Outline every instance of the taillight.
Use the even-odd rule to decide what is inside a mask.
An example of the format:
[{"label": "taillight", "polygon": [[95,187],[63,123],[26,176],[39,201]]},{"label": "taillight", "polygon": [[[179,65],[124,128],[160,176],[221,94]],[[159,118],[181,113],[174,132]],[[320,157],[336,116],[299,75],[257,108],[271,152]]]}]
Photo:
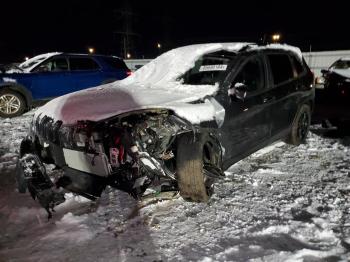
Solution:
[{"label": "taillight", "polygon": [[126,72],[128,77],[129,76],[133,73],[131,72],[133,71],[129,70]]}]

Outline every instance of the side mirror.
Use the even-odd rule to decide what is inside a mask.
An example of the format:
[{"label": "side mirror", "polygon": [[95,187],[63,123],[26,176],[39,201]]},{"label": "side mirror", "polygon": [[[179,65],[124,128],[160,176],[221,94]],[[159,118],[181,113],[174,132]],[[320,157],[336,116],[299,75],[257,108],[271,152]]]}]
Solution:
[{"label": "side mirror", "polygon": [[232,98],[236,98],[243,101],[245,98],[247,94],[248,88],[248,86],[242,83],[238,82],[237,81],[228,91],[228,95]]},{"label": "side mirror", "polygon": [[322,69],[321,72],[324,76],[326,74],[330,71],[326,69]]},{"label": "side mirror", "polygon": [[35,70],[35,72],[42,73],[40,72],[45,72],[49,71],[47,67],[48,66],[43,65],[38,66]]}]

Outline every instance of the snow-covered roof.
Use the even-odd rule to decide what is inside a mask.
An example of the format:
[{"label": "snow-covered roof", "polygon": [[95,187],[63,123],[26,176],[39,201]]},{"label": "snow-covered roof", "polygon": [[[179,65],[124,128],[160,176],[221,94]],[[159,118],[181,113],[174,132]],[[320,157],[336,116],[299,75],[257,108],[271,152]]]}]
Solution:
[{"label": "snow-covered roof", "polygon": [[190,69],[194,67],[196,60],[205,54],[223,50],[228,51],[237,52],[244,47],[251,43],[215,43],[213,44],[199,44],[186,46],[173,49],[161,55],[144,66],[127,78],[117,83],[119,85],[139,84],[144,85],[152,85],[172,82],[176,82],[177,78],[182,75]]},{"label": "snow-covered roof", "polygon": [[25,71],[25,72],[29,72],[39,63],[53,56],[61,54],[60,52],[49,52],[51,53],[47,53],[35,56],[20,64],[19,67]]},{"label": "snow-covered roof", "polygon": [[285,44],[270,44],[266,45],[253,47],[253,49],[257,49],[261,50],[266,49],[276,49],[290,51],[298,55],[299,58],[302,59],[302,54],[301,50],[297,47],[292,46]]}]

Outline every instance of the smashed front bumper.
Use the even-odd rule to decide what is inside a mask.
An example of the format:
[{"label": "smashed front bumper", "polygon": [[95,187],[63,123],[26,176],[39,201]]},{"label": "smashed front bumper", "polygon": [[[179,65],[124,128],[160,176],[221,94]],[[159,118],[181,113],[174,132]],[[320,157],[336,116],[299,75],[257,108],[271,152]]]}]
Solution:
[{"label": "smashed front bumper", "polygon": [[64,193],[59,191],[54,185],[47,174],[45,167],[38,156],[34,154],[25,154],[19,159],[17,164],[16,175],[18,186],[19,192],[24,193],[28,190],[34,200],[37,199],[42,207],[46,210],[48,214],[48,218],[52,217],[51,211],[54,211],[54,207],[64,202],[65,200]]}]

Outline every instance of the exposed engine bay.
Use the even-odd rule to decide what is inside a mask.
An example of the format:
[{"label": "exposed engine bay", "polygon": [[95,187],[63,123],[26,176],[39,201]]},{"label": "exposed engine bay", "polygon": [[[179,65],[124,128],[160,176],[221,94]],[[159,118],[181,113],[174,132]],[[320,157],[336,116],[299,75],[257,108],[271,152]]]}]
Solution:
[{"label": "exposed engine bay", "polygon": [[[19,163],[24,171],[20,175],[33,198],[38,198],[43,207],[47,210],[50,218],[54,206],[63,202],[63,193],[57,189],[61,188],[82,195],[90,199],[95,199],[99,197],[107,185],[129,193],[136,199],[140,199],[147,188],[151,188],[153,192],[170,191],[177,191],[178,187],[176,175],[176,153],[177,147],[176,143],[179,135],[186,133],[196,139],[196,133],[201,132],[189,123],[170,113],[166,110],[157,109],[131,113],[100,122],[79,121],[73,126],[63,126],[58,122],[54,123],[50,118],[44,117],[32,124],[32,131],[34,135],[23,141],[21,147],[21,158]],[[62,175],[53,181],[49,179],[43,163],[54,163],[59,170],[63,170]],[[220,176],[220,169],[211,167],[207,162],[206,175]],[[216,146],[213,152],[222,152]],[[42,200],[46,194],[49,198]],[[57,154],[58,150],[62,154]]]}]

